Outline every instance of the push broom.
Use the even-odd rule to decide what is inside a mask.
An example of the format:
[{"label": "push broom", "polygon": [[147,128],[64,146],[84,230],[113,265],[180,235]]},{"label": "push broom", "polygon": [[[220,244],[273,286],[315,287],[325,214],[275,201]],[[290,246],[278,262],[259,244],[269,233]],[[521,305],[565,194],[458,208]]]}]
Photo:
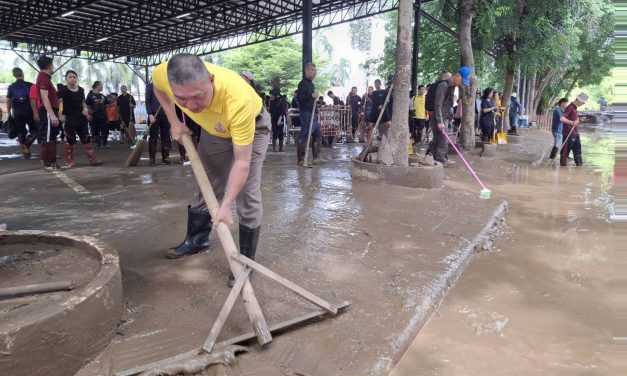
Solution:
[{"label": "push broom", "polygon": [[[135,145],[131,146],[132,151],[131,152],[125,163],[125,167],[137,166],[138,163],[145,148],[146,141],[148,136],[147,133],[154,124],[148,124],[148,126],[144,129],[141,137],[139,141]],[[156,117],[161,110],[160,106],[154,116]]]},{"label": "push broom", "polygon": [[468,163],[463,156],[454,143],[445,131],[446,130],[441,130],[447,139],[450,144],[465,164],[482,188],[480,192],[480,198],[485,199],[489,199],[491,196],[491,190],[487,188],[479,178],[475,172]]}]

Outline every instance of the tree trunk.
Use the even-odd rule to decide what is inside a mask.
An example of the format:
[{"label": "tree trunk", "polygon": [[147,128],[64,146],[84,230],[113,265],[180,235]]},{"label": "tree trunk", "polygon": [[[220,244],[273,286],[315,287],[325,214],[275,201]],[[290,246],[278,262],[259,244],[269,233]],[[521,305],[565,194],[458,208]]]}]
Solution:
[{"label": "tree trunk", "polygon": [[565,96],[567,98],[569,98],[577,83],[579,79],[579,72],[575,77],[567,92]]},{"label": "tree trunk", "polygon": [[507,52],[508,58],[506,68],[505,82],[503,92],[503,96],[501,104],[506,110],[501,120],[502,122],[502,129],[505,131],[509,129],[509,121],[508,110],[515,77],[516,57],[516,34],[511,34],[505,37],[504,42]]},{"label": "tree trunk", "polygon": [[513,87],[515,75],[514,65],[510,64],[506,70],[505,82],[502,101],[500,105],[506,109],[503,115],[502,122],[502,128],[505,133],[509,128],[509,117],[508,115],[511,95],[513,91]]},{"label": "tree trunk", "polygon": [[526,95],[526,91],[527,79],[525,74],[523,74],[521,78],[521,84],[520,89],[518,94],[519,98],[519,102],[520,102],[522,106],[521,111],[522,113],[524,110],[524,106],[526,105],[526,101],[525,97]]},{"label": "tree trunk", "polygon": [[543,92],[548,84],[551,82],[558,70],[554,68],[548,71],[542,78],[539,84],[533,103],[533,112],[537,112]]},{"label": "tree trunk", "polygon": [[[473,150],[475,146],[475,112],[476,92],[477,82],[472,74],[469,85],[464,85],[460,90],[460,94],[462,101],[462,122],[460,132],[460,146],[467,150]],[[459,40],[462,64],[469,67],[474,71],[475,66],[471,35],[472,23],[474,17],[478,9],[478,6],[475,0],[460,0],[460,15]]]},{"label": "tree trunk", "polygon": [[527,114],[528,114],[530,118],[529,119],[531,122],[531,116],[534,115],[532,108],[532,103],[534,96],[535,89],[536,83],[536,73],[533,73],[531,80],[529,81],[527,99],[527,105],[526,103],[527,110]]},{"label": "tree trunk", "polygon": [[408,125],[409,94],[411,75],[411,54],[413,5],[411,0],[400,0],[398,11],[397,39],[396,44],[396,67],[394,83],[392,125],[388,133],[389,137],[389,141],[394,161],[393,164],[399,166],[408,166],[409,162],[409,136]]}]

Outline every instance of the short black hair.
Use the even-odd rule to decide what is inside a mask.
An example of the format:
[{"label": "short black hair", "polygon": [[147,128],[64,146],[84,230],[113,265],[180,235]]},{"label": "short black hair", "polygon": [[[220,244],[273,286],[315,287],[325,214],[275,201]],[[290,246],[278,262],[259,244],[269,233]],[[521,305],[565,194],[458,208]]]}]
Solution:
[{"label": "short black hair", "polygon": [[419,85],[418,87],[418,91],[419,90],[425,87],[424,85]]},{"label": "short black hair", "polygon": [[23,78],[24,76],[23,70],[21,68],[17,67],[15,67],[14,69],[13,67],[12,73],[13,77],[17,79],[18,78]]},{"label": "short black hair", "polygon": [[94,82],[92,86],[92,89],[95,89],[97,87],[101,84],[102,84],[102,82],[97,80],[97,81]]},{"label": "short black hair", "polygon": [[328,91],[327,94],[329,96],[333,95],[333,91]]},{"label": "short black hair", "polygon": [[561,106],[561,104],[566,103],[568,103],[568,99],[566,98],[561,98],[558,102],[558,106]]},{"label": "short black hair", "polygon": [[307,62],[304,67],[306,69],[310,67],[316,67],[316,65],[312,62]]},{"label": "short black hair", "polygon": [[77,73],[73,70],[68,70],[67,72],[66,70],[65,77],[67,78],[69,74],[73,74],[77,76],[78,77]]},{"label": "short black hair", "polygon": [[185,85],[197,82],[198,81],[209,79],[210,75],[203,61],[196,55],[184,53],[176,55],[171,59],[169,61],[167,65],[167,74],[169,82],[178,85]]},{"label": "short black hair", "polygon": [[37,64],[40,70],[44,70],[50,68],[52,65],[53,59],[44,55],[41,55],[37,60]]},{"label": "short black hair", "polygon": [[378,83],[377,82],[381,83],[381,80],[379,79],[375,79],[374,83]]}]

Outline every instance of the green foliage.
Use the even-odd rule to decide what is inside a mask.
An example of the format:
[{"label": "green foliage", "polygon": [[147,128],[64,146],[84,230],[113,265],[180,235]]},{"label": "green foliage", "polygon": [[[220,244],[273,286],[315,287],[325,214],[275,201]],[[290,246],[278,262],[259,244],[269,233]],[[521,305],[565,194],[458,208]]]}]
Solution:
[{"label": "green foliage", "polygon": [[[283,94],[292,94],[302,77],[302,60],[301,55],[302,45],[290,36],[280,39],[234,49],[216,57],[216,62],[226,67],[239,72],[246,70],[250,71],[254,74],[256,84],[261,85],[263,91],[267,92],[276,87],[281,88]],[[317,66],[318,76],[315,81],[316,86],[320,91],[328,89],[333,73],[325,71],[329,61],[314,49],[314,61]]]},{"label": "green foliage", "polygon": [[368,52],[371,48],[371,37],[372,23],[370,18],[350,22],[349,27],[350,31],[351,43],[352,48],[359,50],[363,52]]}]

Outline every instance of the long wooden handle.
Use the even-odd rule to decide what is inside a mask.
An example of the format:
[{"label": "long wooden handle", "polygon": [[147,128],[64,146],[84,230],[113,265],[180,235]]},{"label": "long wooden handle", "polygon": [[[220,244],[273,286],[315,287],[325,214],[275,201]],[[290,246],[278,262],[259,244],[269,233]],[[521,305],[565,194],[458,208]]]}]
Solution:
[{"label": "long wooden handle", "polygon": [[376,132],[379,126],[383,113],[386,109],[388,102],[394,86],[394,84],[391,84],[390,86],[383,105],[381,111],[380,111],[373,130],[373,137],[368,142],[361,154],[359,159],[362,161],[365,161],[367,157],[368,153],[368,151],[370,148],[374,139],[374,135]]},{"label": "long wooden handle", "polygon": [[316,100],[314,100],[310,121],[308,132],[308,136],[307,141],[305,148],[305,154],[303,164],[305,166],[309,166],[308,163],[309,146],[311,139],[313,125],[316,107]]},{"label": "long wooden handle", "polygon": [[[194,174],[210,213],[213,218],[216,217],[219,205],[195,146],[190,136],[185,134],[181,140],[187,152]],[[273,340],[270,331],[264,317],[249,280],[247,278],[242,289],[241,296],[250,320],[253,325],[253,329],[257,336],[259,343],[263,345]],[[241,273],[245,273],[244,267],[239,263],[233,260],[233,257],[239,255],[239,251],[236,246],[228,226],[221,221],[216,227],[216,231],[232,272],[237,279]]]}]

